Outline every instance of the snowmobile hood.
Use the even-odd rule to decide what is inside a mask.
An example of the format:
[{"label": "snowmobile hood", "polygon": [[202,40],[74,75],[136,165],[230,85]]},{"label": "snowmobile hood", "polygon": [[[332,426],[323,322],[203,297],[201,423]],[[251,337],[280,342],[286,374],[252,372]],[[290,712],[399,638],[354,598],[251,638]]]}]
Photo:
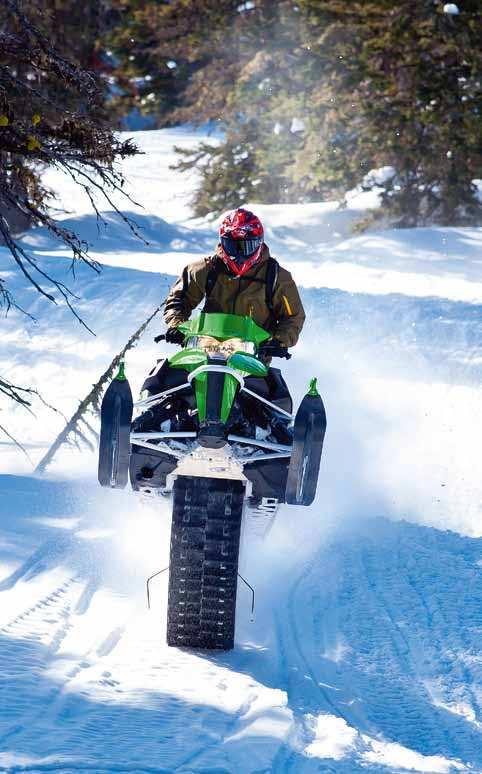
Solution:
[{"label": "snowmobile hood", "polygon": [[196,318],[180,324],[178,327],[186,336],[193,335],[204,335],[211,336],[221,341],[223,341],[234,338],[238,338],[258,345],[270,338],[271,334],[256,324],[252,318],[247,316],[234,315],[221,313],[207,313],[203,312]]}]

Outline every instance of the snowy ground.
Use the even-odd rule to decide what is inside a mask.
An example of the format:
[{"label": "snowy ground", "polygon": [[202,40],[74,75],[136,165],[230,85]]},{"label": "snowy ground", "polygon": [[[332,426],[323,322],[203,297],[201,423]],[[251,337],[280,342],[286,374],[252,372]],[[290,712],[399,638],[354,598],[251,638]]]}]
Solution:
[{"label": "snowy ground", "polygon": [[[154,582],[152,611],[145,610],[144,579],[166,563],[169,529],[169,505],[140,504],[132,493],[104,492],[95,485],[95,456],[68,450],[57,458],[45,479],[31,477],[32,465],[5,439],[0,448],[0,682],[0,771],[189,772],[482,772],[482,486],[480,482],[480,439],[482,435],[482,231],[475,229],[423,229],[350,234],[351,223],[374,201],[370,194],[354,194],[344,211],[331,204],[259,206],[272,252],[292,270],[303,291],[309,321],[285,373],[298,399],[311,375],[317,374],[326,403],[329,424],[318,498],[312,510],[283,509],[268,541],[263,542],[247,527],[243,545],[243,573],[257,587],[256,621],[250,622],[248,596],[239,588],[237,646],[230,654],[184,653],[164,645],[166,577]],[[97,335],[94,339],[61,308],[50,307],[11,274],[18,302],[39,318],[34,325],[13,312],[2,323],[1,372],[14,381],[36,385],[46,399],[69,416],[130,335],[163,298],[173,276],[190,258],[213,249],[216,222],[190,220],[189,197],[195,179],[169,171],[173,143],[191,145],[199,136],[185,129],[138,134],[145,155],[125,164],[132,194],[146,209],[131,208],[150,245],[140,244],[108,214],[109,228],[99,236],[92,213],[66,181],[51,176],[47,182],[60,192],[67,219],[88,241],[105,268],[100,278],[85,269],[70,283],[79,297],[77,307]],[[61,416],[36,403],[36,418],[14,407],[2,406],[1,422],[23,440],[35,463],[64,425]],[[154,321],[128,360],[128,373],[135,389],[159,350],[151,341],[161,324]],[[25,240],[43,263],[63,275],[67,269],[62,250],[37,230]],[[0,249],[1,272],[13,271],[7,252]]]}]

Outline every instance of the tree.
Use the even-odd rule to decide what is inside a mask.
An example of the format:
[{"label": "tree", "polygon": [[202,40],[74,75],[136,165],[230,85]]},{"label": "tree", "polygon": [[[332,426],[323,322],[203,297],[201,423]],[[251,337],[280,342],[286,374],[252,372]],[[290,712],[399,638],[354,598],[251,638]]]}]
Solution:
[{"label": "tree", "polygon": [[224,99],[233,82],[234,56],[219,58],[217,54],[221,47],[224,23],[239,3],[232,0],[175,0],[171,2],[159,0],[113,0],[113,7],[117,13],[116,22],[106,36],[106,42],[115,63],[111,75],[114,86],[111,106],[123,120],[134,109],[151,118],[157,127],[191,119],[190,107],[195,105],[196,115],[200,121],[216,119],[224,103]]},{"label": "tree", "polygon": [[[412,0],[396,5],[384,0],[368,0],[347,4],[334,0],[318,3],[311,0],[300,0],[315,67],[323,76],[313,90],[306,145],[298,163],[297,175],[310,175],[314,192],[331,182],[334,193],[340,194],[347,185],[359,181],[372,167],[390,167],[392,171],[385,183],[379,215],[387,215],[396,226],[408,226],[436,222],[446,225],[473,223],[482,215],[473,179],[480,176],[482,139],[481,118],[481,55],[479,33],[478,0],[466,0],[456,16],[446,13],[443,4],[425,0]],[[312,151],[321,132],[326,139],[317,158]],[[367,180],[367,188],[375,184]]]},{"label": "tree", "polygon": [[[45,12],[43,3],[28,3],[28,14],[19,0],[4,0],[0,16],[0,238],[9,250],[16,267],[43,297],[54,303],[63,300],[81,323],[85,325],[72,304],[73,295],[68,287],[48,274],[22,244],[19,235],[30,223],[40,224],[71,249],[73,262],[80,261],[98,272],[99,266],[88,256],[87,247],[74,232],[64,227],[51,216],[46,201],[46,193],[41,182],[41,170],[46,166],[54,166],[70,176],[89,198],[98,217],[102,218],[97,205],[99,197],[104,197],[133,231],[136,227],[119,211],[112,198],[112,191],[122,191],[124,180],[114,165],[115,161],[138,152],[132,142],[119,140],[102,120],[104,89],[97,75],[75,63],[52,45],[49,25],[55,17]],[[28,407],[32,391],[0,379],[0,393]],[[7,310],[16,304],[5,279],[0,279],[0,304]]]},{"label": "tree", "polygon": [[[309,93],[306,89],[303,64],[306,55],[301,45],[299,18],[295,4],[289,0],[276,3],[261,0],[257,3],[231,4],[217,20],[218,33],[209,37],[202,28],[198,30],[199,41],[208,41],[213,62],[196,73],[197,83],[209,83],[202,93],[202,102],[198,97],[201,90],[194,85],[185,95],[185,106],[178,114],[195,123],[213,116],[226,134],[222,143],[203,144],[192,154],[179,152],[185,157],[179,165],[181,169],[194,165],[201,173],[202,183],[194,198],[195,213],[200,215],[233,207],[243,200],[255,199],[266,202],[299,200],[303,193],[293,180],[292,171],[293,160],[303,142],[304,123],[301,118]],[[221,82],[215,80],[217,69],[224,73]]]},{"label": "tree", "polygon": [[[215,121],[225,134],[220,142],[202,144],[191,154],[183,154],[180,168],[195,167],[201,172],[201,184],[194,201],[197,215],[233,206],[243,199],[263,201],[306,201],[344,196],[345,192],[359,184],[371,188],[379,181],[365,177],[370,169],[387,167],[380,212],[398,226],[435,222],[450,224],[475,222],[482,212],[472,180],[481,176],[481,52],[479,40],[479,0],[464,0],[460,7],[431,0],[409,0],[395,5],[387,0],[282,0],[276,3],[260,0],[255,3],[206,0],[171,0],[167,3],[139,0],[128,17],[135,21],[125,52],[141,82],[147,110],[156,113],[161,124],[187,119],[195,123]],[[169,78],[169,89],[163,79],[154,82],[156,70]],[[176,65],[168,74],[169,63]]]}]

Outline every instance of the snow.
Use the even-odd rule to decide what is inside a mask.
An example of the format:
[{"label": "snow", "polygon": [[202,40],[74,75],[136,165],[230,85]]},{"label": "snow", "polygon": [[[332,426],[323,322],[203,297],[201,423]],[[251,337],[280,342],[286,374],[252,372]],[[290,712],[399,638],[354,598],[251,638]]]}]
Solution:
[{"label": "snow", "polygon": [[430,774],[450,774],[450,772],[455,770],[462,771],[467,771],[466,767],[455,761],[450,761],[440,756],[423,756],[398,744],[389,744],[372,740],[371,743],[372,750],[364,753],[363,757],[367,762],[381,765],[385,767],[396,768],[406,771],[427,772]]},{"label": "snow", "polygon": [[391,166],[384,166],[379,168],[370,170],[363,179],[362,184],[364,186],[382,186],[393,178],[396,174],[396,170]]},{"label": "snow", "polygon": [[336,760],[340,760],[345,757],[350,750],[353,747],[358,735],[354,729],[350,728],[344,719],[332,715],[322,714],[317,719],[307,716],[307,721],[317,721],[313,723],[314,740],[305,748],[305,754],[310,757],[325,758]]},{"label": "snow", "polygon": [[453,3],[446,3],[443,8],[443,12],[450,15],[457,15],[461,12],[460,11],[457,5]]},{"label": "snow", "polygon": [[[132,492],[105,492],[96,485],[95,454],[66,447],[57,457],[45,478],[32,477],[32,466],[5,437],[0,445],[0,680],[0,771],[191,772],[427,772],[482,771],[482,540],[480,460],[482,429],[482,232],[475,228],[379,229],[354,236],[351,225],[378,201],[377,194],[354,190],[343,209],[335,202],[288,205],[251,205],[265,222],[268,245],[299,282],[309,318],[293,359],[283,367],[296,400],[302,396],[310,376],[317,375],[327,408],[328,429],[317,500],[311,509],[282,508],[267,541],[260,540],[255,524],[245,524],[241,572],[256,588],[255,621],[250,620],[249,592],[240,586],[235,651],[224,654],[179,652],[164,645],[167,574],[152,581],[152,611],[145,610],[145,578],[168,564],[169,501],[140,501]],[[174,144],[190,149],[205,134],[183,127],[135,134],[145,154],[124,165],[131,196],[145,208],[123,203],[140,225],[149,244],[141,244],[107,211],[108,228],[99,233],[91,209],[69,182],[49,172],[45,183],[58,191],[68,211],[62,218],[88,241],[104,268],[99,277],[85,268],[70,276],[64,250],[39,230],[30,232],[24,242],[44,266],[68,281],[78,296],[76,307],[96,333],[95,338],[75,322],[66,308],[49,305],[21,282],[5,249],[0,249],[0,263],[21,305],[39,317],[36,324],[13,311],[2,321],[1,370],[8,378],[37,387],[47,401],[69,416],[132,333],[160,303],[174,277],[186,262],[213,249],[218,218],[193,219],[189,201],[196,176],[172,172]],[[25,444],[34,464],[63,427],[63,418],[35,400],[35,417],[11,405],[2,405],[2,420]],[[134,393],[161,349],[151,341],[162,326],[156,318],[126,361]]]},{"label": "snow", "polygon": [[305,129],[305,121],[302,119],[298,117],[293,117],[290,127],[290,132],[293,133],[303,132]]}]

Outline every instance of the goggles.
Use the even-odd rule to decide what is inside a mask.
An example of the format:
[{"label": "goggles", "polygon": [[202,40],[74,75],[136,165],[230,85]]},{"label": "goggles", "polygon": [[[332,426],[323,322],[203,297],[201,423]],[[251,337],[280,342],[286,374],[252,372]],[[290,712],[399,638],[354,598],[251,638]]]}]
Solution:
[{"label": "goggles", "polygon": [[221,237],[221,243],[225,253],[235,260],[237,262],[242,263],[255,253],[259,248],[263,241],[261,237],[255,237],[247,239],[235,239],[231,237]]}]

